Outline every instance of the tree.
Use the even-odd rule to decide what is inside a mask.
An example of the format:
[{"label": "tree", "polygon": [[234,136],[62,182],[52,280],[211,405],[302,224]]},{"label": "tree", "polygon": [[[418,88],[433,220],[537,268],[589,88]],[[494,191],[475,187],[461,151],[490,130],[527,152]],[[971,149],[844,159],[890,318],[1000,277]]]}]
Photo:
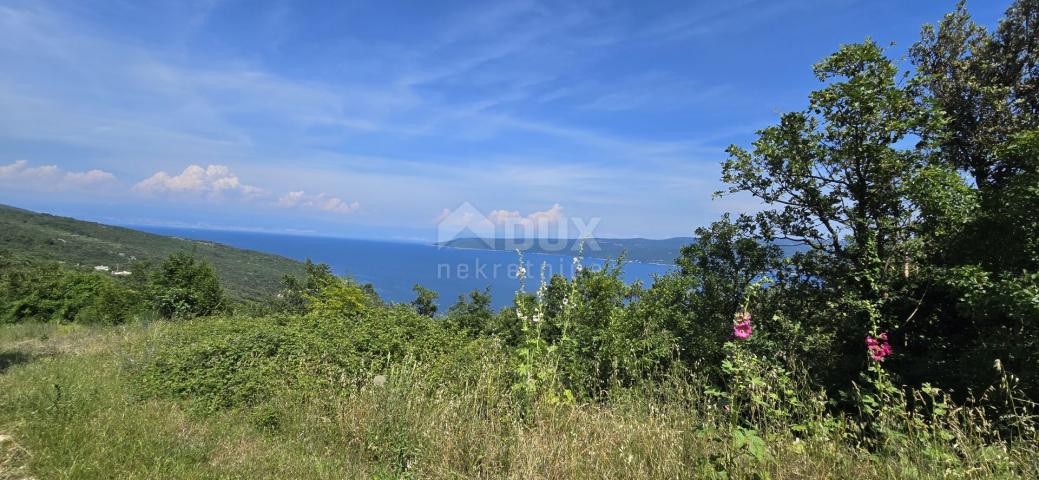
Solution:
[{"label": "tree", "polygon": [[[741,214],[734,223],[727,213],[722,219],[705,228],[698,228],[695,233],[696,241],[682,248],[675,264],[679,267],[677,274],[659,278],[640,300],[647,304],[641,306],[647,316],[658,316],[663,322],[662,327],[675,333],[679,338],[680,355],[684,363],[704,371],[715,368],[721,362],[723,341],[732,333],[732,322],[735,314],[742,309],[748,287],[760,277],[775,277],[783,266],[783,252],[775,244],[761,241],[753,217]],[[677,311],[664,305],[686,305]]]},{"label": "tree", "polygon": [[1039,208],[1039,131],[1016,134],[994,152],[995,162],[1017,165],[1012,173],[979,189],[958,194],[971,200],[968,215],[961,215],[958,208],[935,208],[933,224],[957,227],[925,232],[930,254],[925,271],[926,298],[921,297],[916,320],[904,330],[906,334],[929,340],[912,346],[907,352],[907,379],[914,382],[933,381],[961,392],[981,390],[999,379],[991,366],[996,359],[1021,378],[1021,388],[1033,395],[1039,394],[1039,377],[1034,368],[1039,350],[1039,284],[1039,226],[1035,213]]},{"label": "tree", "polygon": [[197,260],[187,253],[173,253],[163,261],[154,276],[152,298],[158,313],[165,318],[188,318],[213,314],[225,307],[225,298],[221,287],[213,269],[207,262]]},{"label": "tree", "polygon": [[322,285],[315,294],[306,293],[306,313],[313,318],[321,319],[346,315],[352,315],[364,311],[373,304],[370,292],[350,279],[335,277],[332,282]]},{"label": "tree", "polygon": [[696,233],[697,241],[682,248],[680,255],[676,260],[680,275],[692,278],[700,295],[700,312],[727,326],[733,316],[741,307],[747,287],[757,278],[777,270],[781,264],[783,256],[781,249],[773,243],[766,243],[759,240],[754,218],[742,214],[735,223],[731,221],[729,214],[725,214],[720,221],[715,222],[708,228],[697,228]]},{"label": "tree", "polygon": [[275,310],[299,314],[307,313],[308,297],[314,297],[324,288],[335,283],[337,278],[332,271],[330,265],[323,263],[314,263],[308,257],[304,264],[304,274],[301,278],[294,275],[286,275],[281,279],[282,287],[273,302]]},{"label": "tree", "polygon": [[801,273],[818,278],[836,288],[851,291],[863,310],[871,311],[889,295],[888,287],[903,271],[909,261],[914,207],[907,200],[912,179],[924,160],[918,149],[899,148],[911,135],[923,132],[931,119],[928,109],[917,100],[918,93],[912,83],[900,85],[898,71],[877,44],[869,40],[860,44],[846,45],[813,67],[818,80],[829,83],[822,89],[811,93],[807,110],[783,114],[778,125],[760,130],[751,152],[734,145],[727,150],[731,157],[723,164],[723,180],[730,184],[729,193],[746,192],[762,200],[767,207],[755,217],[765,240],[781,239],[809,247],[810,253],[797,256]]},{"label": "tree", "polygon": [[[932,163],[933,178],[943,179],[921,190],[920,236],[928,251],[920,300],[915,310],[917,319],[905,333],[929,340],[909,347],[905,377],[912,381],[935,380],[958,391],[981,390],[995,380],[996,373],[989,367],[997,359],[1011,371],[1022,376],[1022,387],[1034,396],[1039,390],[1039,375],[1032,373],[1039,336],[1039,327],[1034,320],[1039,313],[1035,292],[1039,290],[1039,244],[1039,231],[1034,214],[1039,204],[1039,55],[1039,0],[1014,1],[993,33],[974,23],[962,2],[936,26],[924,26],[921,40],[910,50],[920,83],[944,119],[930,136],[938,140]],[[973,184],[958,183],[957,171],[966,172]]]},{"label": "tree", "polygon": [[416,299],[412,301],[412,305],[419,314],[431,317],[435,316],[438,307],[435,301],[439,298],[439,294],[420,285],[420,284],[413,285],[413,290],[417,295]]},{"label": "tree", "polygon": [[447,319],[450,324],[460,331],[472,336],[477,336],[485,332],[490,324],[492,317],[490,288],[488,287],[483,290],[474,289],[467,295],[459,295],[457,303],[449,308]]},{"label": "tree", "polygon": [[765,208],[754,216],[761,240],[792,242],[804,249],[790,257],[790,275],[769,290],[770,315],[812,342],[801,351],[815,377],[833,389],[843,389],[867,364],[862,352],[862,338],[871,331],[886,330],[900,340],[898,327],[911,317],[913,297],[918,291],[910,274],[920,261],[919,208],[912,200],[921,183],[917,177],[929,161],[930,137],[938,118],[921,98],[919,85],[899,72],[877,44],[867,39],[864,43],[846,45],[814,66],[815,75],[826,86],[810,94],[807,109],[781,115],[779,123],[759,131],[751,151],[732,145],[723,167],[723,180],[730,185],[725,193],[748,193],[762,201]]},{"label": "tree", "polygon": [[996,154],[997,149],[1008,142],[1015,133],[1036,127],[1039,120],[1039,0],[1019,0],[1010,7],[993,34],[973,22],[963,1],[936,26],[925,25],[919,42],[912,47],[910,53],[920,81],[928,95],[944,116],[945,128],[933,132],[941,145],[940,154],[945,161],[969,173],[979,188],[1000,182],[1014,167]]}]

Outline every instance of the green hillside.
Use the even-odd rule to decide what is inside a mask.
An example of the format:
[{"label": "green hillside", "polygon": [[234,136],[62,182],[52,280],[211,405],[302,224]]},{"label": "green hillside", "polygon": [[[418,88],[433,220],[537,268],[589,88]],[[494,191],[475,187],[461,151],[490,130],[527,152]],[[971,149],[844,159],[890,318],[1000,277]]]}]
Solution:
[{"label": "green hillside", "polygon": [[241,299],[256,298],[277,288],[283,275],[302,273],[302,265],[298,262],[284,257],[236,248],[216,243],[163,236],[130,229],[51,215],[0,205],[0,254],[19,259],[42,261],[58,261],[70,266],[78,265],[85,269],[100,265],[107,265],[113,270],[131,270],[135,261],[158,261],[175,252],[191,252],[214,266],[224,287],[232,297]]}]

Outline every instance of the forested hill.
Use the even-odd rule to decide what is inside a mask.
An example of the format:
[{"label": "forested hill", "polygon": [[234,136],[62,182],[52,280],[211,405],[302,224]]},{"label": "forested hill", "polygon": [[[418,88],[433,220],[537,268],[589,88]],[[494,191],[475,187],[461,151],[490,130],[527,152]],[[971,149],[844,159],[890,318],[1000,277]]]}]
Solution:
[{"label": "forested hill", "polygon": [[58,261],[71,266],[80,265],[83,269],[105,264],[112,270],[133,270],[134,261],[149,261],[156,263],[174,252],[189,252],[213,265],[223,286],[232,297],[243,299],[256,298],[277,288],[284,274],[298,274],[303,271],[302,264],[289,258],[236,248],[221,244],[163,236],[130,229],[51,215],[0,205],[0,257],[9,257],[17,260]]},{"label": "forested hill", "polygon": [[626,239],[599,238],[579,240],[573,239],[553,239],[533,241],[529,240],[524,244],[522,240],[504,239],[459,238],[436,244],[444,247],[507,250],[514,249],[516,245],[528,246],[528,248],[521,248],[524,252],[549,254],[576,255],[579,249],[578,243],[584,241],[583,256],[591,258],[617,258],[624,254],[626,260],[647,263],[672,264],[679,255],[682,247],[695,241],[694,237],[676,237],[665,239],[630,238]]}]

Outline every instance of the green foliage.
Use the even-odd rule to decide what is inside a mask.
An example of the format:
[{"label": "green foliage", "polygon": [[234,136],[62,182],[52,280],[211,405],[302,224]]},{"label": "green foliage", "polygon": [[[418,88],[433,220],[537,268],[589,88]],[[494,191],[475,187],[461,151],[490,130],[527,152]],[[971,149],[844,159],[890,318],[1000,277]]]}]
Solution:
[{"label": "green foliage", "polygon": [[[888,331],[902,348],[888,368],[911,386],[933,381],[966,398],[967,392],[983,390],[996,379],[990,366],[999,359],[1028,371],[1039,330],[1031,317],[1035,311],[1034,282],[1039,253],[1035,248],[1036,162],[1037,155],[1034,74],[1035,53],[1026,38],[1039,11],[1039,3],[1024,1],[1015,3],[994,34],[975,26],[962,5],[936,28],[925,27],[922,40],[911,50],[917,74],[902,74],[873,41],[845,46],[813,67],[824,87],[810,94],[807,109],[782,115],[778,125],[761,130],[750,151],[733,145],[722,172],[730,193],[750,193],[768,206],[754,218],[759,230],[750,235],[764,241],[792,241],[806,247],[783,266],[770,261],[764,268],[778,281],[762,298],[754,317],[786,326],[768,335],[777,341],[782,336],[798,348],[768,347],[788,358],[800,358],[829,390],[848,395],[848,381],[867,366],[856,353],[866,332]],[[1039,394],[1037,378],[1028,373],[1021,383],[1032,395]],[[707,258],[726,259],[724,252],[710,252]],[[706,287],[696,300],[714,297]],[[722,290],[731,297],[740,289]]]},{"label": "green foliage", "polygon": [[141,390],[152,396],[190,399],[194,407],[207,411],[254,405],[278,393],[316,391],[326,388],[343,388],[360,378],[381,373],[390,365],[406,358],[429,362],[444,354],[458,349],[462,344],[434,320],[403,307],[362,310],[350,316],[339,314],[328,317],[214,317],[192,321],[159,332],[136,361]]},{"label": "green foliage", "polygon": [[[426,362],[402,361],[335,382],[327,381],[327,370],[271,365],[256,344],[277,345],[285,359],[301,344],[319,341],[302,331],[286,336],[268,323],[245,321],[246,327],[236,331],[234,318],[86,329],[77,325],[29,324],[0,326],[0,359],[16,351],[31,359],[59,348],[72,354],[13,364],[0,377],[0,420],[5,436],[0,442],[0,472],[28,477],[129,478],[156,476],[180,478],[601,478],[952,478],[1036,478],[1039,442],[1024,429],[1013,441],[985,436],[992,429],[977,408],[953,404],[934,387],[915,392],[909,405],[893,408],[889,428],[862,430],[862,419],[789,405],[788,400],[814,406],[818,393],[784,381],[767,359],[745,352],[731,362],[737,401],[728,406],[695,376],[669,376],[661,382],[618,391],[600,403],[535,401],[529,411],[514,402],[508,367],[494,347],[478,341]],[[242,361],[239,368],[255,368],[288,377],[247,397],[226,397],[238,401],[229,408],[201,401],[217,377],[193,385],[202,396],[181,400],[139,396],[149,359],[178,357],[169,351],[191,349],[191,340],[206,340],[213,333],[232,344],[231,330],[243,334],[260,361]],[[236,347],[212,343],[198,350],[213,353],[204,364],[175,377],[206,375],[208,366],[223,368],[220,354]],[[226,379],[268,380],[228,370]],[[747,414],[757,395],[764,403],[753,417]],[[785,377],[799,378],[798,370],[786,370]],[[784,401],[770,400],[772,392]]]},{"label": "green foliage", "polygon": [[26,321],[48,321],[111,324],[123,323],[145,312],[141,306],[142,294],[128,282],[100,272],[85,272],[67,269],[57,264],[21,264],[11,263],[0,274],[0,323],[10,323]]},{"label": "green foliage", "polygon": [[117,276],[108,271],[85,271],[60,264],[10,260],[0,274],[0,323],[31,321],[46,321],[112,324],[124,323],[136,318],[145,318],[155,314],[165,318],[187,318],[210,315],[225,309],[228,305],[214,271],[209,265],[185,254],[172,254],[150,276],[148,265],[139,265],[137,276]]},{"label": "green foliage", "polygon": [[164,318],[190,318],[211,315],[226,307],[223,291],[212,267],[206,262],[197,260],[191,255],[176,252],[162,262],[154,276],[151,288],[152,301],[157,312]]},{"label": "green foliage", "polygon": [[1015,1],[994,32],[989,32],[972,21],[963,1],[936,26],[925,25],[919,42],[912,47],[911,56],[927,95],[943,116],[944,128],[930,133],[940,141],[940,155],[945,162],[971,175],[979,188],[1003,181],[1006,176],[1014,174],[1014,166],[995,153],[1018,132],[1039,127],[1039,92],[1035,72],[1039,56],[1034,44],[1036,20],[1039,16],[1039,5],[1030,0]]},{"label": "green foliage", "polygon": [[[141,360],[140,382],[145,392],[155,395],[166,395],[177,398],[191,398],[199,409],[211,410],[255,403],[268,396],[277,389],[298,382],[300,378],[315,379],[330,379],[339,377],[338,372],[321,369],[324,365],[314,361],[331,348],[311,329],[300,329],[271,320],[242,318],[232,319],[210,318],[200,321],[193,321],[160,337],[162,350]],[[295,374],[302,369],[310,369],[308,376],[300,377]]]},{"label": "green foliage", "polygon": [[417,296],[412,305],[419,314],[431,317],[435,317],[438,308],[436,302],[439,297],[439,294],[420,285],[416,284],[413,288]]},{"label": "green foliage", "polygon": [[471,336],[477,336],[488,331],[494,313],[491,308],[491,298],[489,286],[483,290],[475,289],[466,296],[460,295],[456,304],[452,305],[448,312],[446,321],[457,330]]},{"label": "green foliage", "polygon": [[364,288],[346,279],[338,279],[331,283],[323,286],[313,295],[308,294],[306,298],[308,303],[307,308],[308,315],[320,320],[330,317],[349,315],[361,312],[369,306],[371,299]]},{"label": "green foliage", "polygon": [[886,279],[899,272],[883,260],[891,256],[906,256],[907,224],[913,212],[905,203],[909,182],[922,157],[915,151],[896,148],[902,139],[926,126],[927,110],[916,101],[916,91],[899,83],[896,68],[875,43],[869,41],[861,44],[847,45],[815,66],[816,77],[829,83],[822,89],[811,93],[807,110],[782,115],[780,124],[760,131],[752,152],[736,146],[729,147],[730,159],[723,164],[723,180],[730,184],[729,193],[746,192],[762,200],[769,208],[756,215],[765,239],[786,239],[807,246],[816,254],[826,255],[830,261],[824,264],[802,263],[802,270],[810,265],[820,270],[806,272],[851,290],[859,299],[876,302],[886,295]]},{"label": "green foliage", "polygon": [[[679,268],[676,279],[664,282],[680,283],[686,291],[676,290],[671,294],[685,297],[677,299],[681,308],[677,313],[686,312],[687,317],[675,332],[682,336],[680,346],[684,363],[701,371],[716,368],[722,357],[721,347],[725,338],[731,334],[732,317],[747,303],[745,295],[752,283],[763,276],[782,274],[782,253],[776,245],[762,242],[757,234],[757,226],[751,216],[741,216],[733,223],[727,214],[709,227],[697,229],[697,242],[684,248],[676,263]],[[648,296],[655,296],[660,289],[655,283]],[[651,310],[645,315],[652,316],[657,314]]]}]

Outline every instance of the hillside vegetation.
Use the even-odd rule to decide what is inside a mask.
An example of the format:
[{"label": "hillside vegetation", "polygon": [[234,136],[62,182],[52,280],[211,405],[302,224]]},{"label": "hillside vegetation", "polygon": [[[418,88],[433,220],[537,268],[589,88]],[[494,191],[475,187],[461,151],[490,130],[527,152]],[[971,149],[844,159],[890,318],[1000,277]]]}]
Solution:
[{"label": "hillside vegetation", "polygon": [[112,271],[121,270],[131,271],[138,262],[155,263],[176,252],[189,253],[212,264],[216,268],[221,282],[232,297],[243,299],[257,299],[276,290],[283,275],[302,273],[302,263],[284,257],[236,248],[216,243],[162,236],[130,229],[28,211],[0,204],[0,254],[19,260],[61,262],[71,268],[91,269],[99,265],[109,266]]},{"label": "hillside vegetation", "polygon": [[[477,296],[452,307],[445,318],[431,318],[406,305],[384,305],[368,291],[315,265],[297,283],[291,282],[267,315],[226,315],[112,326],[31,322],[0,326],[0,478],[662,478],[1034,478],[1039,472],[1039,444],[1027,403],[1013,387],[1013,377],[1004,374],[1002,386],[974,402],[958,405],[937,388],[900,390],[878,364],[862,380],[862,390],[851,401],[860,411],[839,409],[793,363],[786,367],[757,352],[768,348],[770,332],[755,331],[744,340],[712,339],[725,358],[718,371],[662,367],[661,358],[641,349],[653,339],[630,333],[641,314],[624,308],[612,273],[587,273],[568,287],[557,304],[545,294],[518,298],[518,308],[491,313]],[[597,312],[609,312],[610,321],[595,333]],[[549,321],[547,308],[568,305]],[[573,334],[552,331],[570,323]]]}]

